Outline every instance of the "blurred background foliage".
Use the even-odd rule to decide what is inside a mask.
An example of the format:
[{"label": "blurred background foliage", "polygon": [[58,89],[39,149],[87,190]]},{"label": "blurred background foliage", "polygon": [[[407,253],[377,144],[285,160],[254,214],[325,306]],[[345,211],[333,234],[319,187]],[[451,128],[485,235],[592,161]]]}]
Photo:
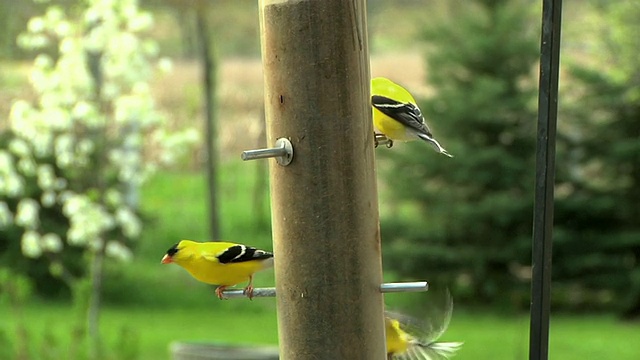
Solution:
[{"label": "blurred background foliage", "polygon": [[[537,75],[541,4],[522,0],[372,0],[368,2],[372,75],[390,77],[415,93],[435,135],[455,157],[447,160],[422,144],[396,144],[393,149],[377,149],[385,278],[389,280],[428,279],[434,288],[450,287],[457,306],[447,340],[465,340],[459,359],[518,359],[526,357],[532,219],[537,108]],[[635,1],[565,0],[558,132],[552,305],[566,314],[552,318],[551,358],[573,359],[598,358],[636,359],[640,354],[623,340],[640,333],[639,323],[621,323],[614,319],[637,319],[640,313],[640,69],[636,60],[640,50],[640,6]],[[209,239],[206,178],[203,169],[207,151],[202,143],[172,166],[162,168],[141,190],[138,210],[146,226],[133,246],[133,262],[106,261],[103,287],[103,314],[104,358],[166,358],[168,343],[174,339],[270,343],[277,342],[274,299],[217,302],[210,288],[192,281],[181,269],[158,265],[163,252],[180,239]],[[157,42],[161,55],[173,59],[173,71],[151,79],[152,96],[174,130],[186,125],[204,130],[204,98],[197,15],[206,16],[217,67],[217,193],[221,238],[271,249],[267,170],[263,163],[240,163],[239,152],[264,145],[258,4],[249,0],[141,0],[139,5],[153,15],[154,25],[149,35]],[[0,358],[53,358],[76,339],[74,323],[83,321],[77,309],[70,324],[68,305],[74,291],[52,271],[51,258],[27,259],[21,252],[21,228],[10,226],[0,229],[0,310],[12,313],[0,328]],[[34,54],[17,46],[16,39],[31,17],[42,14],[49,4],[43,2],[0,0],[0,148],[5,148],[11,135],[6,126],[11,105],[16,98],[36,99],[27,82]],[[430,294],[388,295],[389,306],[421,315]],[[55,205],[41,212],[41,225],[63,237],[70,224]],[[70,246],[58,257],[76,277],[83,273],[83,252]],[[52,1],[70,13],[80,13],[82,1]],[[24,195],[37,199],[42,196],[33,178]],[[257,285],[273,285],[273,274],[258,274]],[[12,210],[17,206],[16,199],[0,198]],[[74,357],[89,356],[77,350]]]},{"label": "blurred background foliage", "polygon": [[382,229],[392,266],[407,277],[422,273],[432,274],[434,282],[451,284],[458,301],[526,308],[529,295],[529,281],[527,267],[530,262],[530,251],[535,154],[536,84],[533,70],[537,62],[539,33],[533,15],[524,2],[502,1],[478,1],[469,6],[450,9],[455,13],[456,23],[438,20],[427,25],[419,37],[429,45],[426,61],[428,70],[427,80],[433,94],[422,106],[439,138],[447,139],[447,147],[454,157],[450,162],[431,155],[415,156],[423,150],[419,144],[410,144],[405,151],[381,152],[389,158],[384,170],[385,178],[394,190],[385,201],[400,209],[411,208],[409,217],[385,216]]},{"label": "blurred background foliage", "polygon": [[[440,281],[450,284],[459,301],[526,309],[529,303],[530,255],[535,157],[536,75],[539,29],[536,25],[537,17],[526,2],[490,0],[463,7],[449,6],[457,21],[437,20],[425,26],[421,38],[429,45],[425,56],[428,70],[427,81],[433,93],[422,105],[437,134],[456,157],[449,161],[414,156],[422,144],[411,144],[406,151],[383,152],[389,158],[383,177],[393,190],[385,202],[398,210],[385,216],[382,229],[392,267],[407,277],[426,272]],[[636,3],[596,3],[569,15],[565,26],[572,29],[572,17],[589,16],[594,37],[575,39],[565,32],[563,60],[565,65],[560,103],[555,223],[553,304],[560,308],[578,310],[609,309],[631,317],[638,314],[640,223],[637,188],[640,180],[640,155],[638,66],[634,64],[639,43],[635,36],[640,10]],[[405,208],[410,216],[394,216]],[[612,15],[597,21],[597,13]]]}]

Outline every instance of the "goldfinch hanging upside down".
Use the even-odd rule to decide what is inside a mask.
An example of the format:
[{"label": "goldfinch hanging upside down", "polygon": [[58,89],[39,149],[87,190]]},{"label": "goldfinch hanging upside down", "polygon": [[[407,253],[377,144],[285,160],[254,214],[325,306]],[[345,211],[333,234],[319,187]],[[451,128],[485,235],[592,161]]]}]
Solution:
[{"label": "goldfinch hanging upside down", "polygon": [[[414,98],[406,89],[386,78],[380,77],[372,78],[371,89],[372,94],[371,101],[373,109],[373,116],[374,128],[388,139],[387,146],[390,147],[393,145],[393,140],[406,141],[410,141],[420,139],[429,143],[437,152],[447,156],[452,157],[440,144],[433,136]],[[378,133],[376,136],[376,147],[378,144]]]},{"label": "goldfinch hanging upside down", "polygon": [[208,284],[217,285],[216,294],[219,298],[223,298],[223,291],[228,287],[247,281],[250,283],[243,290],[250,300],[253,296],[253,287],[252,283],[253,275],[257,272],[273,266],[273,254],[253,247],[227,242],[196,242],[188,240],[183,240],[170,248],[161,260],[162,264],[176,263],[188,271],[195,279]]}]

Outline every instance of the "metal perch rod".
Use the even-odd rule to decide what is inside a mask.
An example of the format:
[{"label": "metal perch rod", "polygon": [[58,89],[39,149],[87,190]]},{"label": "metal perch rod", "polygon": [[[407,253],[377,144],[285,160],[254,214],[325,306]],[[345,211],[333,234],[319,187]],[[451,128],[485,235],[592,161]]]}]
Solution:
[{"label": "metal perch rod", "polygon": [[[410,292],[422,292],[428,290],[428,282],[423,281],[421,282],[409,282],[389,283],[385,283],[380,286],[380,291],[383,293]],[[267,288],[255,288],[253,292],[253,297],[276,297],[276,289],[272,286]],[[246,296],[242,290],[238,289],[239,290],[229,290],[223,291],[223,296],[228,299],[237,298],[245,298]]]}]

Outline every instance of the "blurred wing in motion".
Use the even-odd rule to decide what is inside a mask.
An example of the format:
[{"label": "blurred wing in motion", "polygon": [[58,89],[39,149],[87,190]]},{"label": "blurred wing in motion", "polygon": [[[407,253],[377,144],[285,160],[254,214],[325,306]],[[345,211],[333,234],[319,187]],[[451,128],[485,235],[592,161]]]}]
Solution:
[{"label": "blurred wing in motion", "polygon": [[448,290],[446,293],[446,303],[441,312],[438,308],[437,314],[430,315],[428,322],[421,321],[409,316],[388,311],[384,312],[387,318],[398,320],[399,328],[394,329],[399,333],[396,338],[404,338],[408,343],[404,352],[392,352],[388,354],[388,359],[403,360],[445,360],[450,358],[460,349],[463,344],[462,342],[441,342],[437,341],[444,333],[447,329],[452,315],[453,307],[453,300]]}]

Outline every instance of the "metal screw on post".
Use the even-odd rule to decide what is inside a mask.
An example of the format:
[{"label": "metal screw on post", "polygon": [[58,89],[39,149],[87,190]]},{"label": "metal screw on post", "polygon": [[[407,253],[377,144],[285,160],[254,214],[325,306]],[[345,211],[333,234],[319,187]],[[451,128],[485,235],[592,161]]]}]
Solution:
[{"label": "metal screw on post", "polygon": [[[381,284],[380,291],[383,293],[412,292],[419,292],[428,291],[428,284],[425,280],[420,282],[410,282],[388,283]],[[253,297],[276,297],[276,290],[273,286],[268,288],[255,288],[253,292]],[[246,298],[246,295],[243,290],[237,289],[239,290],[227,290],[223,291],[223,296],[228,299],[235,298]]]},{"label": "metal screw on post", "polygon": [[280,138],[276,140],[275,147],[271,148],[251,150],[244,151],[241,155],[242,160],[250,160],[270,158],[275,158],[279,165],[286,166],[290,164],[293,158],[293,147],[289,139],[284,138]]}]

